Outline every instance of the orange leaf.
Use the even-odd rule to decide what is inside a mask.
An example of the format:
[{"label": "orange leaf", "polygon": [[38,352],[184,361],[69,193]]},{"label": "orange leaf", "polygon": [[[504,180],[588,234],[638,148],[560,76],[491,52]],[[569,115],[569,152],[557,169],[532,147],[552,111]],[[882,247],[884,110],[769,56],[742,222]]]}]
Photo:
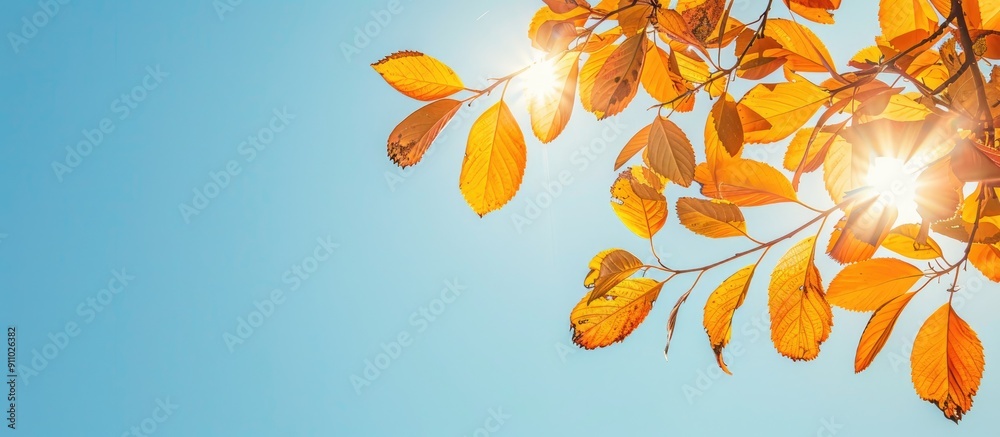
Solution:
[{"label": "orange leaf", "polygon": [[[897,209],[894,204],[889,204],[877,195],[869,198],[855,201],[848,207],[844,217],[834,227],[827,250],[831,258],[842,264],[852,263],[870,259],[887,235],[895,221],[898,213]],[[858,197],[865,196],[861,192]]]},{"label": "orange leaf", "polygon": [[570,118],[574,104],[575,94],[579,72],[579,53],[566,53],[554,64],[553,73],[555,78],[556,88],[552,90],[548,90],[532,95],[529,101],[528,106],[533,133],[543,143],[547,143],[553,140],[564,130]]},{"label": "orange leaf", "polygon": [[765,163],[741,158],[729,161],[721,165],[714,178],[706,164],[699,164],[696,169],[695,180],[701,184],[701,193],[708,197],[727,200],[740,206],[758,206],[776,203],[797,201],[796,194],[787,178],[776,169]]},{"label": "orange leaf", "polygon": [[473,123],[469,136],[460,176],[460,189],[467,202],[478,215],[482,216],[503,206],[514,196],[522,182],[526,161],[526,148],[523,134],[505,102],[502,100],[488,109]]},{"label": "orange leaf", "polygon": [[584,280],[584,287],[589,288],[594,287],[597,279],[600,275],[600,271],[601,265],[604,259],[608,254],[623,249],[607,249],[594,256],[588,265],[590,270]]},{"label": "orange leaf", "polygon": [[811,360],[817,357],[820,351],[820,346],[829,336],[833,324],[831,308],[824,296],[819,270],[814,263],[815,237],[810,237],[794,245],[778,262],[772,274],[769,289],[769,308],[771,320],[771,337],[775,347],[781,354],[793,360]]},{"label": "orange leaf", "polygon": [[388,156],[395,163],[403,168],[417,164],[439,133],[457,112],[461,105],[460,101],[449,99],[443,99],[429,104],[417,110],[406,118],[390,133],[387,144]]},{"label": "orange leaf", "polygon": [[390,85],[398,91],[412,98],[427,101],[436,100],[446,97],[464,89],[464,85],[452,69],[434,58],[416,51],[401,51],[392,54],[371,65],[383,78]]},{"label": "orange leaf", "polygon": [[727,201],[721,200],[708,200],[686,197],[677,199],[677,213],[682,225],[697,234],[713,238],[737,237],[746,235],[746,221],[739,207]]},{"label": "orange leaf", "polygon": [[936,28],[938,23],[938,16],[927,0],[880,0],[879,21],[883,35],[893,47],[899,50],[904,50],[917,44],[922,40],[930,36]]},{"label": "orange leaf", "polygon": [[916,293],[909,293],[898,296],[876,309],[866,326],[859,341],[855,359],[855,372],[859,373],[867,368],[885,345],[897,321],[903,310]]},{"label": "orange leaf", "polygon": [[596,113],[592,99],[593,92],[598,75],[612,53],[616,51],[619,46],[612,44],[604,47],[590,54],[584,63],[579,76],[579,93],[582,106],[588,112]]},{"label": "orange leaf", "polygon": [[614,170],[617,170],[621,167],[636,154],[647,146],[649,141],[649,135],[652,125],[652,123],[639,130],[625,145],[616,159]]},{"label": "orange leaf", "polygon": [[668,215],[666,197],[662,194],[663,184],[659,177],[646,167],[636,166],[620,173],[611,188],[611,205],[619,219],[632,231],[641,238],[650,238],[658,232],[663,226]]},{"label": "orange leaf", "polygon": [[942,250],[938,243],[928,236],[925,243],[918,243],[916,240],[920,230],[920,224],[904,224],[892,229],[882,243],[883,247],[904,256],[915,259],[920,259],[924,260],[937,258],[942,256]]},{"label": "orange leaf", "polygon": [[704,309],[703,324],[707,333],[720,368],[728,374],[731,374],[723,359],[722,353],[723,349],[731,339],[732,327],[732,321],[735,311],[743,304],[753,277],[757,264],[746,266],[729,277],[709,296]]},{"label": "orange leaf", "polygon": [[605,296],[610,290],[624,280],[628,278],[640,269],[643,264],[639,259],[630,253],[624,250],[616,250],[606,254],[601,260],[597,278],[593,289],[590,294],[588,303]]},{"label": "orange leaf", "polygon": [[826,295],[828,301],[832,304],[851,311],[874,311],[887,302],[905,293],[924,275],[920,269],[906,262],[893,258],[875,258],[847,266],[832,280]]},{"label": "orange leaf", "polygon": [[710,117],[712,124],[716,131],[719,140],[729,155],[734,157],[739,155],[743,145],[744,139],[744,135],[739,113],[737,109],[737,105],[730,94],[726,93],[713,105]]},{"label": "orange leaf", "polygon": [[571,312],[570,319],[574,343],[587,349],[604,347],[623,340],[644,320],[659,294],[662,284],[648,278],[626,279],[615,286],[601,299],[591,302],[586,295]]},{"label": "orange leaf", "polygon": [[644,158],[648,166],[661,175],[685,187],[690,186],[694,178],[695,156],[692,145],[682,130],[670,120],[658,116],[652,125],[649,135],[649,142]]},{"label": "orange leaf", "polygon": [[989,279],[994,282],[1000,282],[1000,245],[994,244],[973,244],[969,254],[969,261]]},{"label": "orange leaf", "polygon": [[792,134],[806,122],[829,97],[827,93],[818,87],[808,82],[791,82],[775,84],[758,84],[741,99],[738,105],[745,141],[749,143],[768,143],[778,141]]},{"label": "orange leaf", "polygon": [[644,59],[647,40],[645,34],[637,34],[629,37],[611,53],[597,75],[592,92],[591,101],[593,105],[593,112],[601,119],[618,114],[631,102],[637,91]]},{"label": "orange leaf", "polygon": [[974,330],[956,314],[950,304],[945,304],[932,314],[921,327],[914,342],[911,357],[911,375],[915,389],[921,398],[934,404],[942,411],[947,418],[957,423],[972,408],[973,398],[979,387],[985,364],[983,347]]}]

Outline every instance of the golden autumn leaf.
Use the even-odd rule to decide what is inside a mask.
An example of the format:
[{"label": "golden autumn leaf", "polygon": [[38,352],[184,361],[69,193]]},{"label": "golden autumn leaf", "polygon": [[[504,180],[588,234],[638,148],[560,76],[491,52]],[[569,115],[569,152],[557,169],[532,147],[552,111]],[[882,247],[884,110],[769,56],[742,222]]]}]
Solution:
[{"label": "golden autumn leaf", "polygon": [[938,20],[937,15],[927,0],[880,0],[879,11],[879,22],[883,35],[890,43],[894,47],[898,49],[904,49],[915,45],[929,36],[936,29]]},{"label": "golden autumn leaf", "polygon": [[610,44],[590,54],[584,63],[579,75],[579,93],[582,107],[589,112],[597,114],[592,99],[593,92],[599,73],[612,53],[616,52],[619,46],[614,44]]},{"label": "golden autumn leaf", "polygon": [[996,244],[973,244],[969,254],[969,262],[984,274],[983,275],[993,282],[1000,282],[1000,245]]},{"label": "golden autumn leaf", "polygon": [[556,88],[552,90],[544,90],[531,96],[528,105],[533,133],[543,143],[551,142],[564,130],[572,114],[579,71],[579,53],[566,53],[553,64],[553,74],[555,78]]},{"label": "golden autumn leaf", "polygon": [[885,345],[897,321],[903,310],[916,293],[906,293],[893,298],[876,309],[866,326],[859,341],[855,359],[855,372],[859,373],[867,368]]},{"label": "golden autumn leaf", "polygon": [[649,141],[649,134],[652,127],[652,123],[639,130],[626,144],[621,151],[615,162],[614,170],[621,168],[624,164],[647,146]]},{"label": "golden autumn leaf", "polygon": [[590,12],[583,8],[576,7],[560,12],[546,6],[537,11],[530,24],[528,34],[533,46],[537,49],[548,52],[554,52],[566,50],[570,44],[578,35],[577,27],[584,25]]},{"label": "golden autumn leaf", "polygon": [[727,200],[739,206],[758,206],[784,202],[797,202],[797,196],[788,179],[778,170],[765,163],[741,158],[732,160],[722,164],[713,177],[709,167],[705,164],[700,164],[696,167],[695,180],[701,184],[701,193],[707,197]]},{"label": "golden autumn leaf", "polygon": [[676,9],[687,23],[688,27],[696,38],[703,42],[709,38],[717,27],[719,21],[724,14],[726,2],[725,0],[680,0],[677,5]]},{"label": "golden autumn leaf", "polygon": [[543,0],[548,7],[553,11],[557,13],[565,13],[577,8],[578,7],[588,9],[591,7],[585,0]]},{"label": "golden autumn leaf", "polygon": [[694,179],[695,161],[695,156],[692,144],[684,133],[676,124],[665,118],[657,117],[652,124],[649,134],[647,147],[644,155],[644,159],[649,167],[659,174],[684,187],[688,187]]},{"label": "golden autumn leaf", "polygon": [[775,84],[758,84],[741,99],[737,106],[742,124],[745,143],[771,143],[785,138],[800,128],[828,99],[829,95],[817,86],[807,82],[791,82]]},{"label": "golden autumn leaf", "polygon": [[460,176],[460,189],[467,202],[478,215],[482,216],[503,206],[514,196],[521,184],[526,163],[526,148],[523,134],[505,102],[502,100],[488,109],[473,123],[469,136]]},{"label": "golden autumn leaf", "polygon": [[814,22],[825,24],[834,24],[834,15],[829,11],[838,9],[840,5],[840,0],[783,0],[791,11],[802,17]]},{"label": "golden autumn leaf", "polygon": [[592,258],[588,265],[589,271],[584,280],[584,288],[591,288],[595,286],[597,278],[600,276],[601,265],[604,259],[608,254],[622,249],[612,248],[614,249],[608,249],[600,252]]},{"label": "golden autumn leaf", "polygon": [[710,121],[715,130],[718,139],[729,156],[735,157],[739,155],[743,145],[744,139],[744,135],[736,102],[729,93],[726,93],[713,105],[710,116]]},{"label": "golden autumn leaf", "polygon": [[678,73],[676,73],[671,69],[670,60],[671,56],[658,46],[655,45],[648,49],[645,55],[640,81],[647,93],[656,100],[662,102],[667,102],[676,99],[681,94],[678,91],[678,82],[683,80]]},{"label": "golden autumn leaf", "polygon": [[847,264],[866,260],[871,258],[888,234],[897,218],[898,212],[895,205],[885,201],[881,196],[873,196],[867,197],[865,191],[854,195],[857,199],[849,204],[845,213],[845,217],[837,222],[831,235],[827,251],[831,258],[842,264]]},{"label": "golden autumn leaf", "polygon": [[620,11],[617,15],[618,22],[627,38],[644,32],[649,24],[653,9],[652,4],[645,2],[635,2],[631,0],[619,0],[619,7]]},{"label": "golden autumn leaf", "polygon": [[436,100],[449,96],[464,89],[464,85],[452,69],[434,58],[416,51],[401,51],[392,54],[371,65],[383,78],[390,85],[403,94],[415,99],[427,101]]},{"label": "golden autumn leaf", "polygon": [[417,164],[439,133],[457,112],[461,106],[461,101],[450,99],[443,99],[431,103],[417,110],[406,118],[390,133],[387,143],[388,156],[395,163],[403,168]]},{"label": "golden autumn leaf", "polygon": [[600,266],[594,287],[589,295],[588,302],[604,297],[610,290],[624,280],[628,278],[638,271],[643,265],[639,259],[630,253],[624,250],[614,250],[604,255],[600,262]]},{"label": "golden autumn leaf", "polygon": [[728,374],[732,374],[723,359],[722,352],[731,339],[732,329],[732,320],[736,310],[743,304],[750,286],[757,264],[752,264],[741,269],[729,277],[709,296],[704,308],[703,324],[716,357],[718,365]]},{"label": "golden autumn leaf", "polygon": [[570,325],[573,332],[572,336],[574,343],[587,349],[592,349],[608,346],[627,337],[646,317],[659,294],[662,284],[649,278],[626,279],[614,287],[602,298],[589,303],[587,295],[575,306],[570,315]]},{"label": "golden autumn leaf", "polygon": [[874,311],[887,302],[907,292],[924,274],[920,269],[906,262],[893,258],[875,258],[846,266],[831,282],[827,291],[826,297],[831,304],[848,310],[865,312]]},{"label": "golden autumn leaf", "polygon": [[615,48],[601,67],[595,78],[591,96],[592,112],[601,119],[618,114],[629,104],[636,94],[640,79],[648,38],[643,34],[638,34],[626,38],[623,43]]},{"label": "golden autumn leaf", "polygon": [[882,243],[883,247],[904,256],[915,259],[927,260],[941,257],[943,253],[941,248],[938,243],[928,236],[923,243],[916,242],[920,231],[920,224],[902,224],[891,230]]},{"label": "golden autumn leaf", "polygon": [[[783,161],[783,166],[786,170],[796,171],[802,163],[802,172],[806,173],[814,171],[821,166],[811,163],[823,163],[830,147],[824,148],[823,146],[832,139],[836,142],[844,142],[842,138],[830,132],[821,131],[814,134],[814,128],[807,127],[798,130],[794,135],[788,145]],[[812,144],[808,143],[812,138]]]},{"label": "golden autumn leaf", "polygon": [[[841,140],[835,140],[830,144],[823,162],[823,175],[825,187],[834,203],[839,204],[843,202],[848,192],[867,186],[867,177],[869,170],[869,154],[867,149]],[[812,148],[821,148],[815,142]]]},{"label": "golden autumn leaf", "polygon": [[831,308],[824,295],[822,282],[819,271],[814,262],[815,237],[809,237],[799,242],[780,258],[772,274],[769,289],[769,309],[771,320],[771,339],[778,352],[793,360],[811,360],[817,357],[820,351],[820,346],[829,336],[833,323]]},{"label": "golden autumn leaf", "polygon": [[814,33],[804,26],[794,21],[781,19],[769,19],[763,35],[772,39],[780,45],[785,53],[775,52],[784,58],[784,67],[795,72],[822,72],[827,71],[835,73],[835,63],[823,43]]},{"label": "golden autumn leaf", "polygon": [[747,235],[746,222],[744,217],[738,206],[725,200],[711,200],[683,197],[677,200],[677,213],[682,225],[697,234],[713,238],[739,237]]},{"label": "golden autumn leaf", "polygon": [[621,172],[611,188],[611,205],[619,219],[632,231],[641,238],[650,238],[662,228],[668,215],[667,201],[663,193],[663,184],[659,177],[654,174],[647,168],[636,166]]},{"label": "golden autumn leaf", "polygon": [[911,357],[911,377],[917,393],[921,398],[934,404],[944,413],[945,417],[957,423],[972,408],[973,398],[977,391],[982,378],[985,362],[983,347],[975,332],[954,310],[949,303],[942,306],[929,317],[920,328],[914,342]]}]

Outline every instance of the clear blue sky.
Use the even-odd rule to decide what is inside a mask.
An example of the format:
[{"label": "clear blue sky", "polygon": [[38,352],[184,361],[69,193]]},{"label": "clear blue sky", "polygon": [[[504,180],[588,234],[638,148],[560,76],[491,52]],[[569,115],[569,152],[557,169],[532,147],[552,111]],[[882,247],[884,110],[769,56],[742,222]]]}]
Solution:
[{"label": "clear blue sky", "polygon": [[[973,409],[959,427],[944,419],[935,407],[917,398],[910,382],[907,346],[925,316],[943,302],[943,286],[913,303],[880,358],[862,375],[853,374],[853,350],[868,316],[835,310],[835,329],[816,362],[793,363],[775,353],[766,332],[766,275],[762,274],[736,319],[729,377],[719,375],[701,323],[701,306],[715,285],[745,263],[709,273],[681,313],[669,364],[661,357],[668,312],[684,281],[667,288],[645,323],[622,344],[596,351],[578,350],[569,340],[568,313],[585,291],[580,284],[593,253],[618,246],[648,257],[648,247],[617,221],[608,203],[612,161],[627,138],[653,118],[641,99],[614,122],[599,123],[578,106],[568,133],[545,147],[528,136],[528,169],[521,191],[508,207],[481,220],[466,206],[457,185],[465,138],[475,111],[463,112],[419,166],[401,174],[386,157],[385,138],[398,121],[420,106],[390,89],[368,65],[396,49],[422,50],[450,64],[470,86],[514,70],[531,58],[526,24],[541,2],[400,1],[393,14],[388,0],[345,2],[244,2],[220,13],[210,0],[165,2],[69,2],[50,15],[36,2],[4,2],[0,30],[28,37],[0,49],[3,119],[0,129],[0,322],[16,326],[20,366],[16,435],[27,436],[117,436],[152,430],[155,436],[282,435],[392,436],[711,435],[899,435],[986,435],[994,432],[1000,389],[993,352],[1000,349],[999,288],[984,282],[959,312],[976,328],[987,350],[987,370]],[[820,30],[839,66],[876,34],[875,2],[846,1],[837,26]],[[672,215],[657,243],[669,264],[698,266],[738,249],[729,242],[706,241],[679,227]],[[749,213],[751,228],[765,238],[809,217],[800,207],[778,207]],[[563,173],[568,182],[529,225],[518,228],[511,223]],[[704,113],[675,119],[700,144]],[[346,58],[344,50],[367,25],[374,34]],[[529,135],[525,106],[514,93],[513,110]],[[85,157],[66,156],[79,142],[98,143]],[[741,1],[736,16],[756,16],[750,1]],[[389,367],[365,377],[366,360]],[[33,32],[23,24],[37,14],[44,25]],[[777,161],[783,152],[761,148],[764,158]],[[772,266],[784,245],[764,262]],[[671,186],[670,199],[686,193]],[[775,16],[788,17],[778,1]],[[606,148],[595,139],[613,137]],[[824,262],[824,280],[834,275]]]}]

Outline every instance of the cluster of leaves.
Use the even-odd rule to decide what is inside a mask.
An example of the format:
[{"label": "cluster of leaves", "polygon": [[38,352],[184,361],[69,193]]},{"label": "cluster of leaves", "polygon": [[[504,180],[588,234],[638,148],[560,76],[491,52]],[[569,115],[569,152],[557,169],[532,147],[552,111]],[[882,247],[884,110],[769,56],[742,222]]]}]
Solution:
[{"label": "cluster of leaves", "polygon": [[[600,251],[591,261],[583,285],[590,289],[569,314],[574,343],[591,350],[623,340],[643,321],[666,284],[681,274],[697,274],[693,284],[679,297],[669,316],[667,346],[679,311],[706,271],[756,253],[760,257],[731,275],[708,296],[704,309],[704,326],[720,367],[729,373],[721,354],[731,337],[734,313],[744,302],[761,261],[774,245],[815,228],[778,258],[767,285],[772,342],[779,353],[793,360],[814,360],[834,325],[831,305],[872,314],[858,344],[854,370],[863,372],[880,352],[908,303],[931,283],[947,285],[947,302],[925,320],[916,337],[911,358],[912,380],[918,394],[956,422],[970,409],[985,367],[983,344],[951,304],[962,268],[970,262],[992,281],[1000,282],[1000,162],[996,127],[1000,122],[1000,67],[987,68],[990,59],[1000,59],[1000,2],[993,0],[880,0],[880,35],[839,70],[821,40],[798,19],[831,25],[841,0],[782,0],[793,19],[771,18],[775,6],[769,0],[757,18],[743,22],[731,15],[733,1],[718,0],[604,0],[593,6],[582,0],[547,0],[528,26],[532,45],[543,52],[555,75],[555,91],[533,96],[528,104],[532,131],[542,143],[554,140],[565,128],[578,96],[583,108],[602,119],[621,113],[642,88],[657,102],[655,118],[626,143],[614,164],[616,172],[632,160],[642,161],[621,171],[611,188],[611,207],[627,228],[649,242],[665,225],[669,207],[666,186],[698,187],[700,195],[676,198],[675,209],[681,225],[704,237],[747,239],[754,247],[706,266],[684,269],[645,263],[624,249]],[[405,119],[389,134],[389,159],[403,167],[415,165],[462,104],[488,95],[501,84],[505,88],[531,65],[494,81],[484,89],[468,89],[448,66],[423,53],[408,51],[393,54],[372,65],[392,87],[427,104]],[[519,189],[526,164],[525,138],[503,96],[473,123],[460,175],[459,188],[473,210],[481,216],[505,205]],[[875,157],[897,158],[919,172],[916,193],[920,223],[897,224],[897,206],[865,181]],[[749,236],[743,208],[794,202],[817,213],[813,219],[775,239],[762,242]],[[670,115],[694,110],[698,95],[711,101],[704,127],[704,161],[699,163],[692,143]],[[817,210],[799,199],[800,179],[822,168],[823,183],[835,207]],[[815,260],[819,240],[829,217],[836,215],[825,253],[844,266],[825,287]],[[788,140],[783,169],[743,156],[744,147]],[[956,262],[948,261],[934,236],[955,239],[965,248]],[[738,79],[756,84],[739,99],[729,94],[729,85]],[[896,254],[890,257],[874,257],[879,247]],[[646,276],[657,270],[667,277],[661,281]],[[450,97],[459,92],[471,93],[463,101]],[[904,258],[927,264],[923,270]]]}]

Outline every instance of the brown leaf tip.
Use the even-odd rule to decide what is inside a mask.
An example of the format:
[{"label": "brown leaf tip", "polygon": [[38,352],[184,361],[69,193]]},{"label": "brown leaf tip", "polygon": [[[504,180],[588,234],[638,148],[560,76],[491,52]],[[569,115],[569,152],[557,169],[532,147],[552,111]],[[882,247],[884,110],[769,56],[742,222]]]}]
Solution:
[{"label": "brown leaf tip", "polygon": [[411,57],[423,56],[425,55],[421,52],[409,50],[404,50],[402,51],[398,51],[386,56],[380,60],[376,62],[371,64],[372,67],[378,66],[393,60],[402,58]]}]

